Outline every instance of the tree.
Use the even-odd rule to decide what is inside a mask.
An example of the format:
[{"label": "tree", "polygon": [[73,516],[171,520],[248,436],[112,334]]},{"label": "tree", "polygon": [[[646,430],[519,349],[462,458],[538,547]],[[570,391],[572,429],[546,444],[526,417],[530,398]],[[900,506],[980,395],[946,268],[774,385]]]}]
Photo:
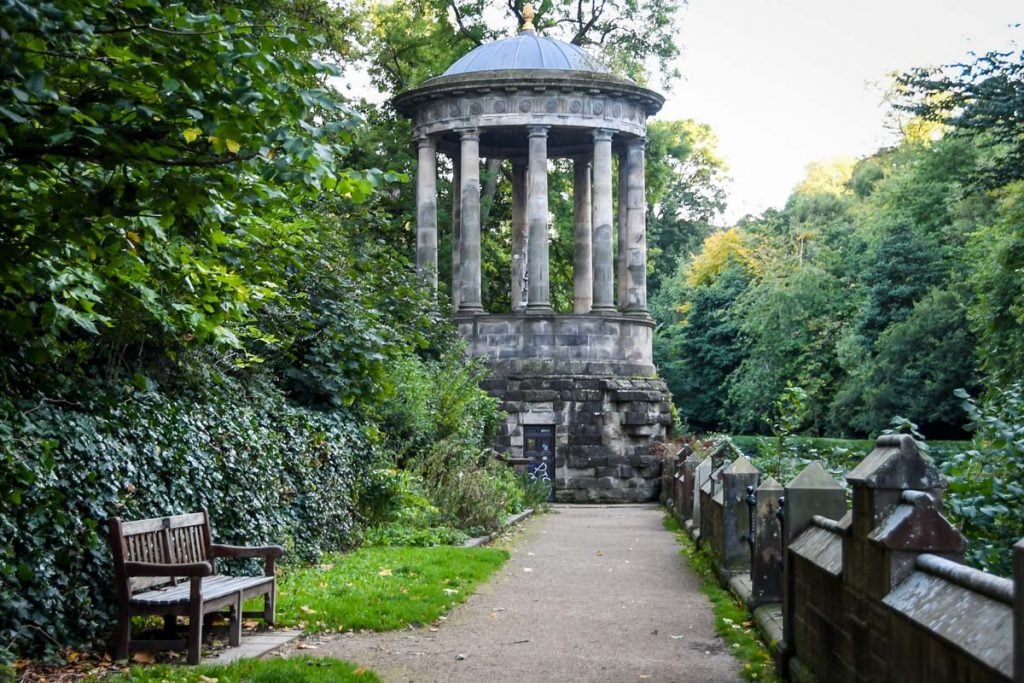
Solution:
[{"label": "tree", "polygon": [[910,101],[900,105],[902,109],[923,117],[952,127],[954,135],[967,137],[986,152],[982,164],[971,170],[969,178],[977,187],[993,189],[1024,178],[1024,137],[1020,134],[1024,127],[1024,49],[1007,51],[991,51],[975,58],[972,62],[937,68],[917,68],[899,76],[896,82]]},{"label": "tree", "polygon": [[7,226],[0,238],[0,345],[9,356],[36,365],[70,354],[91,354],[113,368],[148,348],[177,349],[204,342],[241,349],[244,336],[262,336],[252,324],[254,311],[278,294],[274,283],[242,276],[255,241],[272,234],[268,221],[292,221],[298,201],[326,190],[359,200],[371,190],[374,177],[340,166],[356,115],[324,90],[322,82],[333,70],[309,57],[320,44],[316,39],[265,24],[262,17],[230,6],[220,13],[180,4],[143,0],[131,2],[65,1],[5,4],[0,15],[0,74],[0,202]]},{"label": "tree", "polygon": [[702,241],[712,232],[711,224],[726,207],[726,169],[724,161],[717,156],[715,136],[707,125],[690,120],[667,121],[654,121],[649,124],[646,163],[647,217],[646,221],[649,271],[648,288],[650,298],[655,298],[664,278],[669,277],[682,255],[698,250]]}]

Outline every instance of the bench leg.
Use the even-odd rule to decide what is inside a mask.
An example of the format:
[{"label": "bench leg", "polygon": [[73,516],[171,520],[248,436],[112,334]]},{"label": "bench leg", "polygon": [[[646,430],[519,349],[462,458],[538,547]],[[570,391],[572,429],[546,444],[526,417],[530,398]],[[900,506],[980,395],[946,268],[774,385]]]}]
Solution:
[{"label": "bench leg", "polygon": [[201,655],[203,626],[203,603],[200,578],[196,577],[191,580],[189,623],[187,646],[187,662],[190,666],[199,664]]},{"label": "bench leg", "polygon": [[115,638],[115,660],[121,660],[127,659],[129,655],[131,628],[131,617],[125,610],[119,613],[116,633]]},{"label": "bench leg", "polygon": [[238,592],[236,603],[231,608],[229,631],[229,645],[236,647],[240,645],[243,616],[243,601],[242,594]]},{"label": "bench leg", "polygon": [[264,598],[264,613],[263,617],[265,622],[268,626],[272,626],[274,624],[276,613],[276,586],[272,586]]}]

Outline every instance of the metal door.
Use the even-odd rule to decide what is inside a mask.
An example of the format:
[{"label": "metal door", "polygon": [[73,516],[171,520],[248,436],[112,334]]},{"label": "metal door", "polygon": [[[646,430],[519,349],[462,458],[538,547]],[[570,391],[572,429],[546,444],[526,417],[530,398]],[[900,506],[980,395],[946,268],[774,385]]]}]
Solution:
[{"label": "metal door", "polygon": [[528,459],[527,470],[529,478],[547,482],[549,490],[549,500],[553,499],[554,493],[553,479],[555,468],[555,430],[553,425],[529,425],[524,427],[524,457]]}]

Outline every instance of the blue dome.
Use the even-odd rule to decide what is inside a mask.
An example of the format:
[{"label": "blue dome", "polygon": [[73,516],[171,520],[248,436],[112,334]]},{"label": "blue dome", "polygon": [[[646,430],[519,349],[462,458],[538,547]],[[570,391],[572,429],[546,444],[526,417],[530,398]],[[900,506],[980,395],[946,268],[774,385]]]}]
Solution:
[{"label": "blue dome", "polygon": [[524,31],[515,36],[479,46],[458,60],[444,72],[443,77],[486,71],[509,70],[545,70],[584,71],[602,73],[612,73],[609,68],[592,57],[578,46],[542,36],[533,31]]}]

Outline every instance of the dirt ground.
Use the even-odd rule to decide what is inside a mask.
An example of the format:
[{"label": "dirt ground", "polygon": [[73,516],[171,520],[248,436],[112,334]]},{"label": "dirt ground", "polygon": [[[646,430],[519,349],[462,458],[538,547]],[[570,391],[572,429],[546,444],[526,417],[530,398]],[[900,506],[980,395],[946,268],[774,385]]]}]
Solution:
[{"label": "dirt ground", "polygon": [[343,634],[309,639],[286,647],[284,655],[299,653],[340,657],[374,669],[387,682],[429,682],[652,681],[739,681],[739,665],[714,632],[711,605],[699,591],[699,578],[687,569],[671,532],[662,527],[662,512],[655,505],[564,506],[524,522],[524,532],[512,542],[511,558],[504,568],[465,603],[455,609],[437,627],[386,633]]}]

